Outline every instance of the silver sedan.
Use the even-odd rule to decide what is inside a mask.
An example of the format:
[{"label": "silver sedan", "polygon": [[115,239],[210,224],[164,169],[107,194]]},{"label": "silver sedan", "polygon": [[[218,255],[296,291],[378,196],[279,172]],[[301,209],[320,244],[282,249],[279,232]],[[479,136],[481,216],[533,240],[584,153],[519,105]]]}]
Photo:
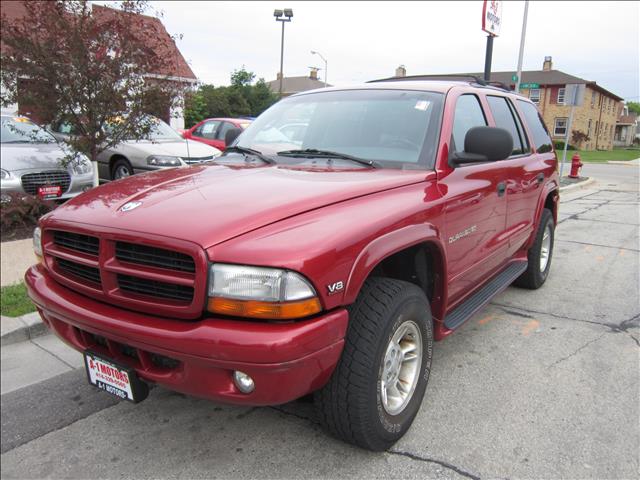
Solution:
[{"label": "silver sedan", "polygon": [[53,136],[25,117],[4,114],[0,117],[1,129],[0,151],[1,155],[1,179],[0,186],[2,203],[10,200],[9,193],[27,194],[50,200],[62,200],[71,198],[91,188],[93,179],[93,168],[91,163],[85,156],[73,162],[66,167],[62,166],[62,161],[69,153],[57,142]]}]

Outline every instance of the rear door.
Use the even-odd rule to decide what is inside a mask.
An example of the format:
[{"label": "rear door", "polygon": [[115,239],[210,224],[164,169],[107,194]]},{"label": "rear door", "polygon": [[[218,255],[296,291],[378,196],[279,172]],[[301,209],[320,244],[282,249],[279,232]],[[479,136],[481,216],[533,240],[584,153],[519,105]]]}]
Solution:
[{"label": "rear door", "polygon": [[[504,262],[506,245],[503,236],[506,218],[506,206],[504,173],[499,161],[458,166],[439,179],[439,184],[446,197],[444,208],[445,218],[444,229],[448,263],[448,282],[450,305],[456,303],[482,283]],[[464,139],[468,130],[474,127],[489,125],[479,97],[473,94],[463,94],[456,99],[450,145],[451,151],[463,151]]]}]

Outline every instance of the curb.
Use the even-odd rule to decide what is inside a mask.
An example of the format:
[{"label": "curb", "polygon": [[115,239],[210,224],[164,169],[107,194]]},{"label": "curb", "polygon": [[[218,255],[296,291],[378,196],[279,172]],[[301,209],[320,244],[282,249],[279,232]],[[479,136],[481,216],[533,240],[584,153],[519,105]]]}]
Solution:
[{"label": "curb", "polygon": [[3,316],[0,321],[1,323],[1,340],[0,345],[4,346],[19,342],[26,341],[43,335],[48,333],[48,328],[42,321],[38,312],[33,312],[19,317],[7,317]]},{"label": "curb", "polygon": [[569,185],[561,186],[560,188],[560,192],[566,192],[581,189],[591,185],[595,183],[596,182],[595,178],[591,177],[585,180]]}]

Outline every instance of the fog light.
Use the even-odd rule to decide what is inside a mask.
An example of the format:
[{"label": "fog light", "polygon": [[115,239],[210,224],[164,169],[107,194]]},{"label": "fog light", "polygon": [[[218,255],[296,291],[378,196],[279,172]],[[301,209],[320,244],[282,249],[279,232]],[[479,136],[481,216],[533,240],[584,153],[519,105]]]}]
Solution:
[{"label": "fog light", "polygon": [[233,376],[234,383],[236,386],[242,393],[247,394],[251,393],[254,390],[255,386],[254,382],[252,378],[246,374],[240,371],[234,371]]}]

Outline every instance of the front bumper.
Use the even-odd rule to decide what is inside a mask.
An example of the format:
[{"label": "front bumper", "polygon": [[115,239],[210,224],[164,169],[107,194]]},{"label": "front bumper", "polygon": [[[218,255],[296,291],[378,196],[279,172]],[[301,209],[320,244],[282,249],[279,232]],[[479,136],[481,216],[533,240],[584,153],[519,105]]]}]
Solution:
[{"label": "front bumper", "polygon": [[[134,369],[141,378],[183,393],[227,403],[249,405],[273,405],[286,403],[316,390],[327,382],[342,352],[349,314],[342,308],[312,319],[283,324],[216,318],[208,318],[193,322],[169,319],[133,312],[87,298],[55,282],[41,264],[32,266],[24,275],[29,295],[36,305],[45,323],[63,340],[77,350],[83,351],[89,348]],[[252,376],[256,389],[250,394],[243,394],[234,385],[232,375],[235,369]],[[177,361],[169,368],[154,361],[160,356]],[[91,343],[97,337],[106,339],[106,345]]]},{"label": "front bumper", "polygon": [[[93,186],[93,173],[79,175],[75,174],[70,174],[70,184],[67,190],[59,197],[52,198],[52,200],[65,200],[70,199],[82,193]],[[27,195],[22,185],[21,177],[26,174],[33,173],[39,173],[43,169],[36,169],[34,170],[24,170],[17,172],[11,172],[11,177],[7,179],[2,180],[0,184],[0,190],[2,194],[6,194],[15,193]],[[44,169],[47,171],[53,170],[51,169]]]}]

